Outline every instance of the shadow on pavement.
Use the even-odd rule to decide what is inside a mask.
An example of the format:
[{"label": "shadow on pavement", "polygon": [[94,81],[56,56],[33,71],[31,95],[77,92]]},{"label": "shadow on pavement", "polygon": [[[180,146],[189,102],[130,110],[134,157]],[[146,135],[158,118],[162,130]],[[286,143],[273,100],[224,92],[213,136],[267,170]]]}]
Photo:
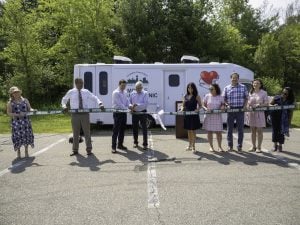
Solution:
[{"label": "shadow on pavement", "polygon": [[168,155],[164,153],[154,149],[142,150],[141,148],[137,148],[138,151],[140,151],[140,153],[129,149],[127,151],[123,151],[117,150],[118,151],[117,154],[118,154],[129,159],[131,161],[139,161],[143,163],[147,163],[149,158],[154,158],[158,160],[156,161],[164,160],[168,159]]},{"label": "shadow on pavement", "polygon": [[232,162],[241,162],[247,165],[254,166],[258,165],[260,163],[274,164],[281,167],[288,167],[288,163],[292,162],[299,163],[299,162],[300,161],[287,158],[283,158],[286,160],[281,160],[269,153],[256,154],[254,153],[246,152],[244,151],[240,153],[232,152],[222,152],[224,153],[219,152],[207,153],[199,151],[195,153],[194,154],[200,157],[198,160],[205,159],[215,161],[219,163],[224,165],[228,165]]},{"label": "shadow on pavement", "polygon": [[71,162],[70,164],[71,166],[86,167],[90,169],[90,171],[98,171],[100,170],[100,166],[107,163],[114,163],[116,162],[112,160],[108,160],[102,161],[100,162],[98,158],[93,154],[89,156],[85,157],[80,154],[79,153],[76,157],[77,162]]},{"label": "shadow on pavement", "polygon": [[33,162],[35,159],[35,157],[27,157],[29,158],[16,159],[12,161],[12,164],[10,168],[9,166],[9,171],[10,169],[11,173],[21,173],[25,171],[27,167],[37,166],[41,166],[41,165],[37,163],[33,163]]}]

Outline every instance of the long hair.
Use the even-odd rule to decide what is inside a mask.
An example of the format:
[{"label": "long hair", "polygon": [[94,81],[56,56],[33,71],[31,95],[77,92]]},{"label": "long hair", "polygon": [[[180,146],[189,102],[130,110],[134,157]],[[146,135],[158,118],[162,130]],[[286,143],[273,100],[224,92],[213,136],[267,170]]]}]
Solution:
[{"label": "long hair", "polygon": [[193,90],[193,94],[192,92],[193,96],[197,97],[198,95],[198,91],[196,86],[195,83],[192,82],[188,84],[187,87],[186,92],[186,96],[190,95],[189,94],[188,88],[190,85]]},{"label": "long hair", "polygon": [[287,87],[283,87],[285,88],[283,89],[288,91],[288,96],[287,94],[286,100],[290,103],[288,104],[293,104],[295,102],[295,98],[294,93],[292,89],[293,88]]},{"label": "long hair", "polygon": [[264,90],[264,86],[262,80],[260,79],[254,79],[251,84],[250,94],[252,94],[254,91],[253,84],[256,80],[257,81],[259,82],[261,86],[260,85],[260,90]]}]

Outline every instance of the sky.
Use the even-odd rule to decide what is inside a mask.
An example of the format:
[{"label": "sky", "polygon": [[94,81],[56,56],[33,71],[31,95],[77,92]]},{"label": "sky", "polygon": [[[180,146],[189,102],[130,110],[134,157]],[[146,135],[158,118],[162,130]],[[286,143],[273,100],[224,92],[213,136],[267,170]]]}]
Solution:
[{"label": "sky", "polygon": [[[268,7],[265,9],[267,9],[264,13],[263,17],[267,18],[271,15],[273,14],[274,16],[273,10],[279,11],[279,23],[282,24],[284,23],[285,16],[285,12],[288,4],[289,4],[296,1],[297,0],[249,0],[249,4],[253,6],[251,7],[257,8],[261,8],[259,7],[263,6],[263,3],[266,2],[268,3]],[[298,5],[300,1],[300,0],[298,0]]]},{"label": "sky", "polygon": [[[269,4],[272,4],[274,8],[281,8],[285,9],[288,4],[292,2],[294,2],[294,0],[267,0]],[[263,3],[265,1],[261,0],[249,0],[250,5],[251,5],[255,8],[256,8],[260,7]]]}]

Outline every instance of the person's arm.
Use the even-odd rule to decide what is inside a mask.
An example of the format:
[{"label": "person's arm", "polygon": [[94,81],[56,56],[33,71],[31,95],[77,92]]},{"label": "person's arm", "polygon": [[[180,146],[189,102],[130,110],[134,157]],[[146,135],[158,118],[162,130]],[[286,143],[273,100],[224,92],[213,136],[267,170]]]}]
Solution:
[{"label": "person's arm", "polygon": [[199,111],[202,107],[201,97],[198,95],[196,98],[198,104],[197,105],[197,109],[194,111]]},{"label": "person's arm", "polygon": [[246,86],[244,86],[244,102],[243,107],[246,108],[247,108],[248,101],[249,97],[249,94],[247,90]]},{"label": "person's arm", "polygon": [[91,98],[93,102],[94,101],[95,101],[99,107],[99,108],[104,109],[104,107],[102,101],[95,95],[88,90],[87,90],[89,98]]},{"label": "person's arm", "polygon": [[62,99],[61,101],[61,105],[63,109],[67,109],[67,104],[70,99],[71,95],[71,91],[70,89]]},{"label": "person's arm", "polygon": [[262,107],[270,105],[269,104],[269,100],[267,92],[264,92],[263,101],[262,106],[261,104]]},{"label": "person's arm", "polygon": [[226,86],[223,91],[222,96],[224,100],[224,105],[227,107],[229,107],[228,102],[227,90]]},{"label": "person's arm", "polygon": [[29,112],[30,111],[34,111],[36,110],[32,108],[29,101],[27,100],[29,99],[25,99],[25,102],[27,106]]},{"label": "person's arm", "polygon": [[203,100],[203,104],[202,108],[206,111],[208,110],[207,105],[207,101],[208,95],[205,95],[204,99]]},{"label": "person's arm", "polygon": [[223,96],[221,96],[222,100],[221,98],[221,103],[220,108],[221,110],[225,110],[225,104]]}]

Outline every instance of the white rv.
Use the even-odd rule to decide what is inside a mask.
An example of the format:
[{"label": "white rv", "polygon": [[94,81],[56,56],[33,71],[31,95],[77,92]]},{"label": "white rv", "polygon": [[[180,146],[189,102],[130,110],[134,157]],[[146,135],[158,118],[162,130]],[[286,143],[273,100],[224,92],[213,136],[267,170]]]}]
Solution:
[{"label": "white rv", "polygon": [[[143,82],[144,89],[148,91],[149,97],[149,103],[148,112],[156,112],[162,109],[167,112],[171,112],[176,111],[177,103],[182,100],[186,92],[186,87],[189,82],[194,82],[198,89],[199,95],[203,98],[208,91],[210,84],[214,83],[218,83],[222,91],[225,86],[231,83],[230,76],[233,72],[237,72],[240,76],[240,82],[250,87],[251,82],[254,78],[254,73],[250,70],[241,66],[229,63],[197,63],[165,64],[161,63],[147,64],[105,64],[100,63],[96,64],[78,64],[74,66],[74,78],[79,77],[84,80],[84,87],[92,92],[102,100],[106,108],[111,108],[112,102],[112,91],[117,88],[119,80],[123,79],[127,81],[127,91],[129,95],[135,89],[135,83],[139,80]],[[106,113],[90,113],[91,124],[113,124],[113,119],[112,114]],[[163,123],[167,126],[175,126],[175,116],[165,114],[162,118]],[[156,123],[155,119],[149,114],[148,121],[150,126]],[[128,113],[128,124],[131,124],[131,117]],[[127,58],[118,58],[124,60],[131,61]],[[204,119],[200,116],[201,121]],[[96,105],[90,107],[97,107]]]}]

